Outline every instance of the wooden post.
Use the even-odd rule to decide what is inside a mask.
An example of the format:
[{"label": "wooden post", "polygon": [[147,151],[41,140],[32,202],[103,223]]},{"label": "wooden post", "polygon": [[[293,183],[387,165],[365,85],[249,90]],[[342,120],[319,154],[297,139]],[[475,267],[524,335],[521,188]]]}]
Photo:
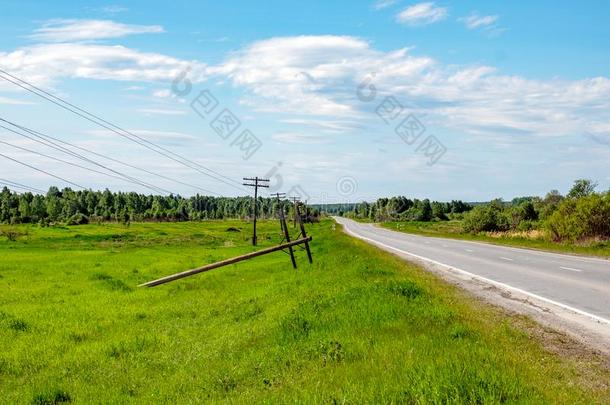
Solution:
[{"label": "wooden post", "polygon": [[175,274],[141,284],[138,287],[152,287],[173,281],[218,268],[256,257],[288,248],[311,241],[312,237],[308,237],[300,239],[250,253],[222,261],[210,264],[205,266]]},{"label": "wooden post", "polygon": [[269,179],[263,179],[257,177],[253,178],[243,178],[244,181],[249,181],[254,182],[254,184],[248,183],[242,183],[246,186],[254,187],[255,191],[254,190],[253,211],[254,215],[253,226],[253,235],[252,242],[253,246],[257,246],[257,227],[256,229],[258,211],[257,206],[258,188],[260,187],[269,188]]},{"label": "wooden post", "polygon": [[[290,243],[290,235],[287,227],[284,210],[283,211],[283,206],[281,202],[280,197],[283,193],[277,193],[276,195],[278,203],[279,209],[279,214],[281,226],[282,230],[284,234],[284,237],[287,243]],[[292,246],[288,246],[289,253],[294,269],[298,269],[297,268],[296,260],[294,256],[294,252]]]},{"label": "wooden post", "polygon": [[293,209],[293,228],[296,228],[297,216],[297,211],[296,207],[299,202],[299,198],[295,196],[291,197],[294,206]]},{"label": "wooden post", "polygon": [[[301,233],[301,237],[305,239],[307,239],[308,238],[306,232],[304,224],[299,210],[299,207],[298,202],[295,207],[297,217],[298,217]],[[304,243],[308,258],[310,264],[313,263],[312,258],[312,256],[310,248],[308,241],[305,241]]]}]

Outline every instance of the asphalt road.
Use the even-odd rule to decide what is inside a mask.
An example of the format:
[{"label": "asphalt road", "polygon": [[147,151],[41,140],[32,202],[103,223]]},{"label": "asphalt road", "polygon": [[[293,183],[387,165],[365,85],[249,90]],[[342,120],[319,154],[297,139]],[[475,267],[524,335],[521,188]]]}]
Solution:
[{"label": "asphalt road", "polygon": [[407,254],[419,259],[453,268],[457,271],[469,273],[481,279],[506,286],[605,323],[610,324],[610,261],[608,260],[535,251],[460,240],[421,236],[392,231],[370,224],[359,223],[345,218],[335,217],[336,221],[341,224],[348,233],[391,252]]}]

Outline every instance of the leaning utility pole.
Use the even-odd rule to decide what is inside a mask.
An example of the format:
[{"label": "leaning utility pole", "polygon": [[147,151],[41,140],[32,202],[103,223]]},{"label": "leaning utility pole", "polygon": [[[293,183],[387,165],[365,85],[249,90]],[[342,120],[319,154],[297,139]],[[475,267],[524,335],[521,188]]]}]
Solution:
[{"label": "leaning utility pole", "polygon": [[[278,207],[279,211],[278,212],[282,230],[283,232],[283,237],[286,243],[290,243],[291,242],[289,233],[286,222],[284,210],[281,198],[285,197],[285,193],[277,193],[273,195],[277,198]],[[288,246],[289,253],[294,269],[298,268],[297,267],[293,249],[292,246]]]},{"label": "leaning utility pole", "polygon": [[[304,225],[303,221],[303,217],[301,215],[299,208],[299,203],[296,203],[295,207],[296,213],[298,217],[300,228],[300,238],[308,238]],[[313,263],[312,258],[312,256],[310,248],[308,241],[305,241],[304,243],[308,258],[310,264]],[[307,208],[308,207],[304,206],[305,212],[306,215],[307,213]]]},{"label": "leaning utility pole", "polygon": [[256,177],[252,178],[243,178],[244,181],[254,182],[254,184],[250,183],[243,183],[244,186],[254,187],[255,190],[254,195],[253,205],[254,205],[253,209],[254,213],[253,230],[253,236],[252,240],[253,246],[257,246],[257,236],[256,229],[258,210],[257,205],[258,191],[258,187],[269,188],[269,179],[263,179]]},{"label": "leaning utility pole", "polygon": [[294,196],[290,197],[293,203],[293,228],[296,228],[297,216],[297,205],[300,201],[298,197]]}]

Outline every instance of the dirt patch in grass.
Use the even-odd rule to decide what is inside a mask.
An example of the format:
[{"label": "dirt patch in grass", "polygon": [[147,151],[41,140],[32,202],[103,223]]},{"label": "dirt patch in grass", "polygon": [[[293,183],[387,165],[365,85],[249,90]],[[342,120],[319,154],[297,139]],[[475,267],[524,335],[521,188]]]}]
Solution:
[{"label": "dirt patch in grass", "polygon": [[541,325],[524,316],[515,314],[511,314],[514,325],[522,330],[531,337],[541,342],[544,348],[550,352],[559,355],[561,358],[573,360],[577,366],[580,380],[584,384],[600,389],[610,389],[609,380],[593,379],[592,364],[602,368],[610,376],[610,358],[599,351],[593,350],[585,346],[568,335],[562,332]]}]

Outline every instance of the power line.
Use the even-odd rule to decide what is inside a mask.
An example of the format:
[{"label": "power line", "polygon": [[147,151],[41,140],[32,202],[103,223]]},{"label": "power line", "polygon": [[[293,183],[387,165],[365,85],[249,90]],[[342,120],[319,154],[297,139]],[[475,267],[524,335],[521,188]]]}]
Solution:
[{"label": "power line", "polygon": [[0,127],[26,138],[42,144],[51,148],[59,150],[70,155],[117,173],[128,179],[142,183],[145,187],[151,185],[138,179],[116,171],[67,148],[57,144],[59,143],[85,152],[143,172],[160,178],[193,188],[218,196],[219,194],[207,189],[160,174],[136,166],[97,152],[92,151],[68,142],[28,128],[2,118],[0,118],[0,121],[5,122],[40,139],[36,139],[0,125]]},{"label": "power line", "polygon": [[54,149],[93,164],[111,172],[118,174],[117,176],[86,167],[51,156],[35,151],[21,147],[2,141],[1,142],[8,145],[25,151],[43,156],[57,161],[100,174],[119,179],[120,180],[125,180],[131,183],[145,187],[157,193],[168,194],[172,194],[172,192],[145,182],[122,173],[98,163],[83,156],[74,153],[64,148],[51,145],[13,130],[2,125],[0,127],[13,133],[21,136]]},{"label": "power line", "polygon": [[[125,180],[123,177],[117,176],[100,171],[68,161],[49,155],[43,153],[19,146],[0,140],[0,144],[4,144],[20,150],[35,154],[41,156],[75,167],[83,169],[88,171],[124,181]],[[158,190],[162,190],[163,192],[169,194],[173,194],[169,191],[158,188]],[[157,187],[149,187],[154,191],[156,191]]]},{"label": "power line", "polygon": [[0,156],[27,167],[55,178],[80,188],[84,190],[87,190],[87,188],[78,184],[65,179],[61,177],[48,172],[42,169],[35,167],[23,162],[0,153]]},{"label": "power line", "polygon": [[45,194],[45,191],[19,183],[4,179],[0,178],[0,184],[4,184],[8,186],[13,187],[19,188],[37,193],[44,194]]},{"label": "power line", "polygon": [[[73,152],[67,149],[57,145],[51,145],[39,140],[13,130],[2,125],[0,127],[6,130],[18,135],[54,149],[93,164],[109,171],[117,174],[122,177],[120,180],[126,180],[130,182],[147,188],[157,193],[168,194],[172,194],[172,192],[145,182],[125,174],[103,165],[95,161]],[[101,172],[85,167],[76,165],[77,167],[103,174],[112,177],[118,177],[105,173]],[[75,164],[61,160],[62,163],[66,163],[74,166]],[[57,160],[54,156],[43,155],[52,159]],[[28,150],[30,152],[39,154],[39,152]]]},{"label": "power line", "polygon": [[4,181],[0,181],[0,185],[4,185],[6,187],[10,189],[20,189],[18,190],[12,190],[15,191],[17,193],[21,193],[25,191],[33,191],[28,188],[15,185],[3,182]]},{"label": "power line", "polygon": [[[59,97],[40,88],[1,69],[0,79],[1,78],[17,86],[81,117],[87,120],[113,132],[154,152],[214,179],[244,192],[244,189],[235,185],[239,183],[221,174],[198,163],[190,160],[161,146],[132,133],[81,108],[66,101]],[[3,75],[8,76],[14,80],[8,78]],[[19,83],[27,85],[27,87]]]}]

